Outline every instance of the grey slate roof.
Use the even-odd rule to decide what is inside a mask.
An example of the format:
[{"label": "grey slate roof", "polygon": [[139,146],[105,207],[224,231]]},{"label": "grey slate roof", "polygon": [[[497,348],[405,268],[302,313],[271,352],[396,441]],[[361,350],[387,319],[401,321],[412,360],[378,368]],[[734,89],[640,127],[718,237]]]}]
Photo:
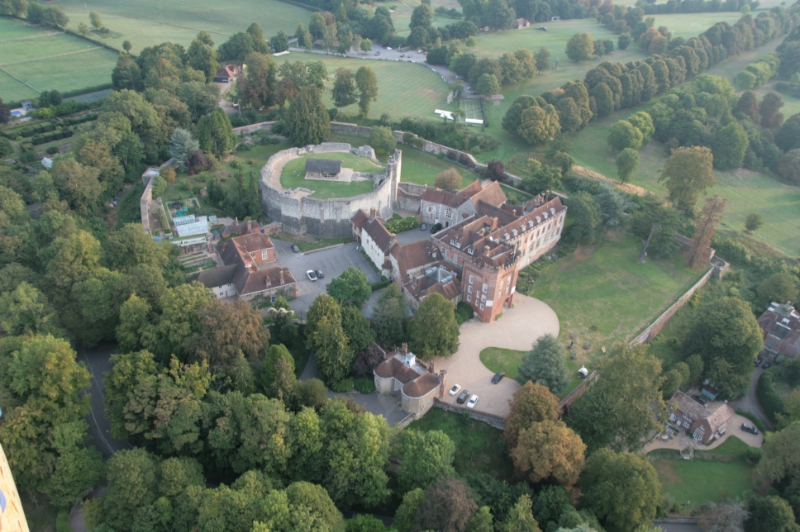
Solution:
[{"label": "grey slate roof", "polygon": [[312,158],[306,159],[305,172],[308,173],[314,173],[337,174],[341,171],[342,164],[341,160],[320,159]]},{"label": "grey slate roof", "polygon": [[198,281],[208,288],[213,288],[233,283],[233,281],[238,265],[239,264],[230,264],[225,266],[204,270],[197,275],[196,280]]}]

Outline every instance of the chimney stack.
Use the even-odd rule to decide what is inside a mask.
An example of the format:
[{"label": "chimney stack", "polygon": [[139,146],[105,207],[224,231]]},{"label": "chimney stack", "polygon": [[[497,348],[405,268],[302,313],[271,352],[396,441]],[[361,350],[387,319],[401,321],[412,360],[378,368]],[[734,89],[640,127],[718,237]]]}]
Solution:
[{"label": "chimney stack", "polygon": [[247,221],[247,233],[249,234],[251,232],[252,228],[252,221]]},{"label": "chimney stack", "polygon": [[282,267],[280,270],[280,285],[283,285],[284,283],[284,271]]},{"label": "chimney stack", "polygon": [[403,354],[406,355],[408,352],[408,346],[405,342],[401,344],[401,349]]},{"label": "chimney stack", "polygon": [[484,255],[488,257],[490,254],[490,248],[487,244],[485,247],[484,245]]},{"label": "chimney stack", "polygon": [[370,210],[370,218],[374,220],[376,218],[377,210],[374,206]]}]

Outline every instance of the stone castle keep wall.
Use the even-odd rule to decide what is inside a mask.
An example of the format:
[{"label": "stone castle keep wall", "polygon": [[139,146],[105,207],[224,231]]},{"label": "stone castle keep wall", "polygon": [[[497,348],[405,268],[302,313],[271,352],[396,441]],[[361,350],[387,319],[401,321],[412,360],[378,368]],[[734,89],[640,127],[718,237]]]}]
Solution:
[{"label": "stone castle keep wall", "polygon": [[282,150],[271,157],[261,170],[261,178],[259,184],[262,208],[269,218],[280,223],[284,232],[297,235],[307,234],[318,238],[338,238],[350,236],[352,232],[350,221],[359,209],[369,212],[371,208],[376,208],[379,216],[386,219],[391,217],[396,207],[397,199],[397,189],[401,174],[402,153],[398,150],[388,161],[385,175],[376,175],[376,187],[372,192],[347,198],[323,199],[315,199],[308,190],[302,188],[286,190],[276,188],[269,182],[277,168],[281,168],[290,159],[307,153],[344,152],[352,152],[351,145],[342,143],[325,143],[318,146]]}]

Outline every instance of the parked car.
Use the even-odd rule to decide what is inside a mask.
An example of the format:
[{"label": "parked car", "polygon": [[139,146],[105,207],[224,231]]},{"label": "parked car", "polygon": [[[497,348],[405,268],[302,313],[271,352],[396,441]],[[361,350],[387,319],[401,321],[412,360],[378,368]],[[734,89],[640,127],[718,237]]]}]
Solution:
[{"label": "parked car", "polygon": [[291,248],[294,253],[298,253],[300,252],[300,248],[295,244],[293,244],[292,243]]},{"label": "parked car", "polygon": [[497,384],[504,378],[505,374],[503,371],[498,371],[493,377],[491,381],[493,384]]},{"label": "parked car", "polygon": [[306,273],[307,276],[309,280],[313,282],[316,281],[317,281],[318,278],[314,270],[308,270]]},{"label": "parked car", "polygon": [[459,391],[461,388],[461,386],[457,384],[456,384],[449,390],[449,394],[452,396],[455,396]]},{"label": "parked car", "polygon": [[458,396],[457,401],[458,404],[462,404],[468,399],[470,395],[468,391],[466,390],[465,390]]},{"label": "parked car", "polygon": [[401,54],[400,57],[403,58],[405,57],[405,54]]},{"label": "parked car", "polygon": [[773,364],[769,362],[765,362],[763,365],[763,368],[766,369],[770,368],[772,365]]},{"label": "parked car", "polygon": [[388,46],[386,46],[387,51],[388,50],[392,50],[392,48]]},{"label": "parked car", "polygon": [[421,223],[419,227],[420,230],[423,231],[427,231],[428,227],[429,226],[425,223]]},{"label": "parked car", "polygon": [[477,403],[479,399],[478,395],[472,395],[469,400],[466,406],[470,409],[473,409]]},{"label": "parked car", "polygon": [[537,28],[540,31],[546,31],[544,32],[548,31],[546,27],[542,26],[541,26]]},{"label": "parked car", "polygon": [[381,56],[380,51],[376,51],[374,55],[376,56],[380,56],[380,54]]},{"label": "parked car", "polygon": [[438,232],[442,229],[442,225],[441,223],[437,223],[433,225],[431,229],[431,233],[434,234]]},{"label": "parked car", "polygon": [[692,399],[693,399],[697,402],[702,405],[706,405],[708,400],[704,397],[700,395],[692,395]]},{"label": "parked car", "polygon": [[759,367],[763,361],[763,360],[759,357],[755,359],[755,367]]},{"label": "parked car", "polygon": [[741,426],[741,430],[755,435],[759,434],[759,433],[758,429],[754,426],[747,423],[743,423]]},{"label": "parked car", "polygon": [[324,278],[324,274],[322,270],[321,269],[317,269],[315,272],[318,279],[322,279]]}]

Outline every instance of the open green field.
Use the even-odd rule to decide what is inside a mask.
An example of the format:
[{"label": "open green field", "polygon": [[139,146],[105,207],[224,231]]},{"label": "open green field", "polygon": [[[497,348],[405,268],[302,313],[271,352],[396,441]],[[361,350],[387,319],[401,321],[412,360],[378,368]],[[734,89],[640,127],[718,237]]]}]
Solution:
[{"label": "open green field", "polygon": [[502,480],[510,480],[512,476],[512,465],[506,454],[506,444],[502,437],[502,432],[484,423],[459,414],[444,411],[438,408],[432,408],[425,416],[411,423],[407,428],[424,432],[439,430],[448,435],[454,441],[456,448],[454,466],[457,473],[463,476],[472,473],[487,473]]},{"label": "open green field", "polygon": [[[327,107],[334,107],[331,94],[336,69],[342,67],[349,68],[354,72],[362,66],[370,67],[377,76],[379,90],[377,101],[371,103],[369,117],[377,117],[386,112],[393,118],[412,117],[436,118],[433,110],[446,108],[446,98],[449,91],[447,85],[439,75],[423,65],[405,61],[381,61],[338,57],[330,55],[291,52],[291,54],[277,58],[280,63],[287,61],[323,61],[328,69],[329,78],[324,93],[324,100]],[[343,109],[346,114],[356,114],[358,105],[354,104]]]},{"label": "open green field", "polygon": [[[380,3],[390,9],[392,16],[392,21],[398,35],[403,36],[408,36],[410,32],[409,26],[413,10],[421,4],[420,0],[399,0]],[[460,6],[456,0],[436,0],[431,2],[431,6],[433,10],[440,6],[448,8],[455,8],[460,10]],[[441,27],[457,21],[457,19],[439,16],[434,13],[432,24],[433,27]]]},{"label": "open green field", "polygon": [[373,190],[374,182],[370,180],[345,183],[320,180],[305,180],[305,164],[308,159],[332,159],[341,160],[343,168],[351,168],[355,171],[362,172],[378,173],[382,171],[382,167],[376,165],[367,159],[347,153],[326,153],[324,154],[307,154],[289,162],[284,166],[280,178],[281,184],[284,188],[289,189],[301,187],[315,191],[313,197],[317,199],[323,199],[349,197],[367,193]]},{"label": "open green field", "polygon": [[676,503],[686,509],[697,508],[707,501],[718,502],[723,499],[737,497],[744,498],[751,489],[753,478],[753,468],[739,456],[729,461],[716,461],[699,459],[685,460],[678,458],[675,452],[676,458],[661,456],[651,458],[661,480],[664,493],[670,495]]},{"label": "open green field", "polygon": [[[3,39],[0,44],[0,94],[5,101],[15,101],[27,98],[35,98],[40,91],[56,89],[63,92],[73,91],[110,82],[111,71],[116,63],[117,55],[113,52],[91,44],[84,40],[68,34],[40,28],[31,28],[19,21],[7,18],[0,18],[0,34]],[[14,78],[18,78],[28,83],[30,87]]]},{"label": "open green field", "polygon": [[[601,355],[601,347],[611,348],[614,343],[627,341],[640,332],[694,283],[703,274],[686,268],[680,256],[670,261],[649,259],[643,264],[636,263],[641,243],[633,236],[614,234],[597,246],[580,246],[574,253],[545,267],[530,294],[551,306],[558,316],[561,326],[560,339],[565,345],[569,343],[569,333],[575,334],[575,351],[578,355],[577,363],[586,363]],[[583,349],[584,344],[591,345],[588,351]]]},{"label": "open green field", "polygon": [[436,175],[449,168],[455,168],[462,176],[462,186],[464,187],[470,184],[477,179],[477,175],[469,169],[458,166],[451,163],[446,159],[441,159],[417,149],[406,145],[398,145],[398,149],[401,149],[403,154],[402,163],[402,172],[401,181],[410,183],[423,184],[430,186],[434,185]]},{"label": "open green field", "polygon": [[103,40],[111,46],[120,47],[123,40],[130,40],[134,45],[133,52],[137,53],[145,46],[152,46],[168,40],[187,46],[199,31],[209,31],[218,45],[234,33],[245,30],[252,22],[258,22],[262,27],[267,38],[282,30],[288,34],[293,34],[299,22],[307,26],[312,12],[304,8],[277,0],[266,0],[257,3],[246,0],[228,0],[222,3],[211,0],[195,0],[190,3],[182,2],[166,2],[155,0],[138,0],[134,2],[127,2],[108,0],[62,0],[59,4],[70,19],[70,28],[75,29],[80,22],[88,23],[88,11],[97,11],[103,16],[105,26],[111,30],[113,37]]}]

